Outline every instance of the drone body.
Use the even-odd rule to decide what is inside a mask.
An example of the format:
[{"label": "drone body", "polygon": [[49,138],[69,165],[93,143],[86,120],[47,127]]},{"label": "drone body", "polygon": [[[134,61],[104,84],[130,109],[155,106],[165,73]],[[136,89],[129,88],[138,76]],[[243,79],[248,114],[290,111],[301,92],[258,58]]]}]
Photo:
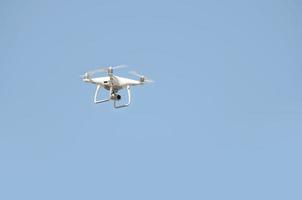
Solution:
[{"label": "drone body", "polygon": [[[122,68],[127,67],[123,65],[119,66],[104,68],[102,68],[88,72],[85,73],[82,77],[84,82],[95,84],[97,86],[94,97],[94,103],[101,103],[106,102],[112,100],[114,101],[114,107],[116,108],[120,108],[129,106],[131,102],[131,93],[130,88],[131,86],[142,85],[146,83],[154,82],[151,80],[149,80],[145,78],[145,76],[140,75],[137,73],[132,71],[131,73],[134,75],[138,76],[141,78],[139,80],[135,80],[118,76],[114,75],[113,74],[113,69]],[[117,105],[117,101],[121,100],[121,95],[118,94],[118,92],[123,89],[127,89],[128,95],[128,103],[121,105]],[[103,88],[108,91],[109,91],[109,97],[106,99],[101,100],[97,100],[98,93],[101,88]],[[97,77],[91,77],[97,72],[107,72],[109,76]]]}]

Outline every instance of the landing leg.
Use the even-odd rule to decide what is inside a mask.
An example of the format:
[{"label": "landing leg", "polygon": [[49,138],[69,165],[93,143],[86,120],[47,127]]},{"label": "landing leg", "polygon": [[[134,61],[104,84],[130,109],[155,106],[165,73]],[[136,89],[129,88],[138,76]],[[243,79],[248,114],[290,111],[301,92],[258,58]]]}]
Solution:
[{"label": "landing leg", "polygon": [[111,90],[110,91],[109,95],[109,99],[97,100],[97,95],[98,97],[99,90],[101,86],[102,85],[97,85],[97,86],[94,97],[94,102],[95,104],[100,103],[106,102],[110,100]]},{"label": "landing leg", "polygon": [[116,100],[114,100],[114,107],[116,108],[120,108],[129,106],[131,102],[131,96],[130,87],[128,84],[127,88],[128,94],[128,103],[123,105],[118,105],[116,104]]}]

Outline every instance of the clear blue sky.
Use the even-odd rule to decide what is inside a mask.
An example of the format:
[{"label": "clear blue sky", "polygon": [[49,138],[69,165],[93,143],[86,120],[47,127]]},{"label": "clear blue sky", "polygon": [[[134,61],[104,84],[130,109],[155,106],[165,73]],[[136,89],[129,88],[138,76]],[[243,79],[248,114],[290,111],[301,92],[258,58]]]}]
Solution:
[{"label": "clear blue sky", "polygon": [[[11,1],[5,0],[0,2],[0,112],[0,199],[11,200],[27,199],[31,200],[100,199],[108,200],[175,199],[239,200],[302,199],[302,163],[301,159],[302,145],[302,96],[301,91],[302,55],[302,2],[297,0],[215,1],[73,1]],[[156,84],[133,88],[133,104],[127,109],[114,110],[111,104],[94,105],[92,100],[95,87],[82,82],[79,75],[98,66],[125,64],[155,80]],[[120,75],[127,75],[127,69],[119,70]]]}]

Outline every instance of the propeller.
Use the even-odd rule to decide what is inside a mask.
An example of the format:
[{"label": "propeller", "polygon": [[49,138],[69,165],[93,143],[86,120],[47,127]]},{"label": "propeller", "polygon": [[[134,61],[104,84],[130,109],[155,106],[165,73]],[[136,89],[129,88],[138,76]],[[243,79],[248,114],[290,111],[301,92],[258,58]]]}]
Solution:
[{"label": "propeller", "polygon": [[140,74],[135,71],[130,71],[129,73],[135,76],[139,77],[141,82],[153,83],[154,81],[150,79],[145,76]]},{"label": "propeller", "polygon": [[80,75],[81,78],[84,79],[88,79],[90,75],[86,72],[84,75]]},{"label": "propeller", "polygon": [[112,74],[113,72],[113,70],[118,69],[125,68],[128,66],[126,65],[116,65],[118,66],[101,67],[95,70],[93,70],[86,73],[90,76],[91,76],[98,72],[107,72],[108,74]]}]

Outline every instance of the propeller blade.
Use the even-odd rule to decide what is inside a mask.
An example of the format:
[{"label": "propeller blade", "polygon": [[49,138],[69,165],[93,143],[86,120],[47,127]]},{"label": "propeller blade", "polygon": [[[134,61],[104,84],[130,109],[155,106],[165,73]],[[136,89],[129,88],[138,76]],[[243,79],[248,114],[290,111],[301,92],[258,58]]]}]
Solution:
[{"label": "propeller blade", "polygon": [[142,77],[143,75],[140,74],[135,71],[130,71],[129,73],[133,75],[138,77]]},{"label": "propeller blade", "polygon": [[142,79],[143,79],[143,82],[153,83],[154,81],[145,76],[140,74],[135,71],[130,71],[129,73]]},{"label": "propeller blade", "polygon": [[125,68],[128,66],[126,65],[116,65],[118,66],[110,67],[101,67],[97,69],[93,70],[92,70],[88,72],[87,73],[91,76],[98,72],[109,72],[110,70],[117,69]]},{"label": "propeller blade", "polygon": [[153,83],[154,83],[154,80],[149,79],[145,79],[144,82]]},{"label": "propeller blade", "polygon": [[86,72],[85,74],[79,76],[82,78],[82,79],[90,77],[88,76],[90,75]]},{"label": "propeller blade", "polygon": [[126,68],[129,66],[123,64],[122,65],[118,65],[111,68],[113,69],[117,69]]},{"label": "propeller blade", "polygon": [[107,68],[102,68],[104,67],[93,70],[87,72],[89,76],[90,75],[93,75],[98,72],[107,72]]}]

